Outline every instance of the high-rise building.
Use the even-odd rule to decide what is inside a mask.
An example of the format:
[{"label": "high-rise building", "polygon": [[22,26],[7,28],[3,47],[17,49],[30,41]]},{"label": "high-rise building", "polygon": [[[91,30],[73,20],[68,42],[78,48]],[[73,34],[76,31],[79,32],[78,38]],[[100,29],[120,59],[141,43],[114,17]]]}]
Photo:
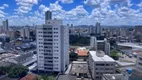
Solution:
[{"label": "high-rise building", "polygon": [[94,31],[94,26],[92,25],[90,26],[89,26],[88,30],[88,34],[94,34],[95,30]]},{"label": "high-rise building", "polygon": [[108,55],[104,55],[106,54],[102,51],[89,51],[89,66],[90,72],[92,76],[93,80],[102,80],[103,73],[104,74],[114,74],[116,69],[115,64],[116,64],[115,60],[114,60],[110,57]]},{"label": "high-rise building", "polygon": [[3,25],[2,30],[5,32],[9,31],[8,30],[8,20],[7,18],[4,22],[3,20]]},{"label": "high-rise building", "polygon": [[100,24],[100,23],[97,22],[96,25],[96,34],[100,34],[98,35],[102,34],[102,28]]},{"label": "high-rise building", "polygon": [[92,36],[90,40],[90,48],[96,50],[97,50],[97,41],[96,37]]},{"label": "high-rise building", "polygon": [[103,40],[97,40],[96,37],[92,36],[90,40],[90,48],[93,50],[97,51],[98,50],[102,50],[103,51],[108,55],[110,55],[110,45],[106,38]]},{"label": "high-rise building", "polygon": [[52,18],[52,12],[48,11],[46,12],[45,13],[45,24],[47,24],[47,20],[51,20]]},{"label": "high-rise building", "polygon": [[40,26],[37,26],[37,32],[36,30],[37,34],[36,33],[37,37],[37,45],[38,61],[38,69],[39,71],[56,72],[64,72],[69,63],[69,31],[68,26],[63,26],[62,24],[62,20],[46,20],[47,24],[44,24]]}]

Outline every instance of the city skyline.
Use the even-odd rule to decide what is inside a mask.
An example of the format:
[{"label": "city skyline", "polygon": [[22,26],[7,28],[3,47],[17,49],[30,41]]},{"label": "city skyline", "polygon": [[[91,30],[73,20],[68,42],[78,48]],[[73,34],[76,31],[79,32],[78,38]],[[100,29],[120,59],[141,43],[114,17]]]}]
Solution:
[{"label": "city skyline", "polygon": [[87,25],[95,25],[97,21],[98,22],[101,22],[102,25],[141,25],[142,15],[142,4],[141,0],[98,0],[83,0],[79,1],[75,0],[12,0],[8,1],[2,0],[0,2],[0,25],[2,25],[2,21],[8,18],[10,26],[15,25],[15,26],[18,25],[22,26],[27,25],[31,25],[36,24],[34,25],[39,25],[44,23],[44,17],[45,11],[49,10],[53,12],[53,18],[61,19],[63,20],[63,24],[67,24],[82,25],[86,24]]}]

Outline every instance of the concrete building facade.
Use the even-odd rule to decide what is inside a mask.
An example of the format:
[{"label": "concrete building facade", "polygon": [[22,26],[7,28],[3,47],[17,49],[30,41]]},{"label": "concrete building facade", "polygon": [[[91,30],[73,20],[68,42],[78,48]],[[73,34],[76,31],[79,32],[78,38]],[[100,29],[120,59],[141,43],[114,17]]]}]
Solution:
[{"label": "concrete building facade", "polygon": [[96,37],[92,36],[90,40],[90,48],[96,51],[98,50],[102,50],[103,51],[108,55],[110,55],[110,45],[107,40],[106,38],[103,40],[97,40]]},{"label": "concrete building facade", "polygon": [[138,54],[137,57],[136,66],[136,70],[142,73],[142,54]]},{"label": "concrete building facade", "polygon": [[101,35],[102,33],[102,28],[100,24],[100,23],[97,22],[96,25],[96,34],[97,34]]},{"label": "concrete building facade", "polygon": [[89,51],[89,67],[91,74],[92,78],[95,80],[102,80],[103,73],[104,74],[114,74],[116,69],[115,66],[116,62],[115,64],[115,60],[114,60],[110,57],[106,55],[105,54],[103,51]]},{"label": "concrete building facade", "polygon": [[7,18],[4,22],[3,20],[3,26],[1,30],[5,32],[5,34],[8,30],[8,20]]},{"label": "concrete building facade", "polygon": [[39,71],[56,72],[64,72],[69,63],[69,31],[68,26],[63,26],[62,24],[62,20],[47,20],[46,23],[48,24],[44,24],[40,26],[37,26],[37,31],[36,29],[37,37],[37,45],[38,61],[38,69]]}]

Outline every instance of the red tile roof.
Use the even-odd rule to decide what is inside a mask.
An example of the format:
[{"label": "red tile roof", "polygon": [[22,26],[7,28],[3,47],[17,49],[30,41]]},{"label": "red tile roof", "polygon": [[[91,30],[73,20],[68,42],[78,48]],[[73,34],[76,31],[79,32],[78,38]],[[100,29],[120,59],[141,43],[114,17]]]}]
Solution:
[{"label": "red tile roof", "polygon": [[77,51],[78,55],[79,56],[88,56],[88,51],[86,50],[79,50]]},{"label": "red tile roof", "polygon": [[39,78],[41,77],[35,74],[31,73],[29,74],[28,74],[24,77],[19,80],[36,80],[34,79]]}]

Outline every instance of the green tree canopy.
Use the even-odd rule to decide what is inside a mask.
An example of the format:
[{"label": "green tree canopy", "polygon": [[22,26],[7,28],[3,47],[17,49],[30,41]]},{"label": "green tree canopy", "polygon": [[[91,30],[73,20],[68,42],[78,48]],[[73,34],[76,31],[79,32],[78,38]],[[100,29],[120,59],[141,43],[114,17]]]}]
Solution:
[{"label": "green tree canopy", "polygon": [[71,52],[69,56],[71,61],[76,60],[77,60],[78,56],[78,54],[73,52]]},{"label": "green tree canopy", "polygon": [[115,60],[118,60],[119,58],[119,52],[117,50],[113,50],[110,52],[110,56]]},{"label": "green tree canopy", "polygon": [[27,67],[20,65],[16,65],[12,67],[9,71],[8,76],[11,78],[20,78],[25,76],[26,74],[27,76],[28,68]]},{"label": "green tree canopy", "polygon": [[1,66],[0,69],[0,74],[2,74],[3,75],[8,73],[12,66],[13,67],[15,65],[11,65],[9,66]]},{"label": "green tree canopy", "polygon": [[36,77],[35,80],[54,80],[54,77],[52,76],[42,75],[40,78]]}]

